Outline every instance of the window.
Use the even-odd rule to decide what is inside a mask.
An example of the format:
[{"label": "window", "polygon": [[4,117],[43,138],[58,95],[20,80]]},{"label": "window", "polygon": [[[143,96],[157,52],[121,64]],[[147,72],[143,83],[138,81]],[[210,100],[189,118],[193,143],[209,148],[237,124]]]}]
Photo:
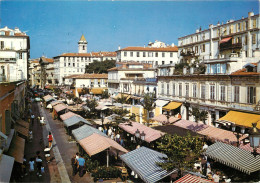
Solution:
[{"label": "window", "polygon": [[217,64],[217,73],[221,73],[220,68],[220,64]]},{"label": "window", "polygon": [[205,92],[206,88],[205,85],[201,85],[201,98],[204,99],[205,99],[206,95],[205,97]]},{"label": "window", "polygon": [[256,87],[247,87],[247,103],[251,104],[255,104],[256,102]]},{"label": "window", "polygon": [[195,53],[198,53],[198,46],[196,46],[195,49]]},{"label": "window", "polygon": [[162,53],[162,57],[165,57],[165,53]]},{"label": "window", "polygon": [[133,57],[133,52],[130,52],[130,57]]},{"label": "window", "polygon": [[221,73],[225,74],[226,72],[226,64],[221,64]]},{"label": "window", "polygon": [[205,52],[205,44],[203,44],[202,47],[202,52]]},{"label": "window", "polygon": [[244,44],[247,45],[248,38],[246,34],[245,36],[245,39]]},{"label": "window", "polygon": [[217,69],[215,64],[212,64],[211,66],[211,70],[213,74],[216,74],[217,73]]},{"label": "window", "polygon": [[197,96],[197,84],[193,84],[193,97],[196,98]]},{"label": "window", "polygon": [[85,46],[83,44],[83,50],[85,50]]},{"label": "window", "polygon": [[207,64],[207,72],[209,75],[210,71],[210,64]]},{"label": "window", "polygon": [[182,83],[179,83],[179,96],[182,96]]},{"label": "window", "polygon": [[143,57],[146,57],[146,53],[144,51],[143,53]]},{"label": "window", "polygon": [[157,62],[156,60],[155,65],[158,65],[158,61]]},{"label": "window", "polygon": [[75,63],[73,63],[73,67],[75,67]]},{"label": "window", "polygon": [[126,57],[127,56],[127,52],[124,52],[124,56]]},{"label": "window", "polygon": [[172,62],[174,61],[170,61],[170,64],[174,63]]},{"label": "window", "polygon": [[238,86],[234,86],[234,102],[239,103],[240,89],[240,87]]},{"label": "window", "polygon": [[19,59],[22,59],[22,53],[19,53]]},{"label": "window", "polygon": [[253,22],[253,28],[256,28],[256,19],[254,19]]},{"label": "window", "polygon": [[249,29],[248,28],[248,21],[244,22],[245,24],[245,30]]},{"label": "window", "polygon": [[153,52],[149,52],[148,55],[148,57],[153,57]]},{"label": "window", "polygon": [[173,57],[173,53],[170,53],[170,57]]},{"label": "window", "polygon": [[77,63],[77,67],[79,67],[79,63]]},{"label": "window", "polygon": [[221,101],[225,101],[226,99],[226,87],[225,86],[221,86],[220,89],[221,90],[220,93],[220,99]]},{"label": "window", "polygon": [[215,85],[210,85],[210,98],[211,100],[215,100]]},{"label": "window", "polygon": [[232,34],[233,32],[233,25],[230,25],[229,30],[229,34]]},{"label": "window", "polygon": [[252,44],[256,44],[256,34],[252,34]]},{"label": "window", "polygon": [[70,66],[70,63],[68,63],[68,66]]},{"label": "window", "polygon": [[167,83],[167,95],[170,95],[170,90],[169,83]]},{"label": "window", "polygon": [[162,65],[166,64],[165,63],[165,61],[162,61]]},{"label": "window", "polygon": [[0,48],[3,49],[4,49],[4,41],[1,41],[1,43]]},{"label": "window", "polygon": [[158,52],[156,52],[155,55],[155,57],[158,57]]},{"label": "window", "polygon": [[79,69],[77,69],[77,72],[79,72]]},{"label": "window", "polygon": [[161,83],[161,94],[164,95],[164,83]]},{"label": "window", "polygon": [[66,67],[66,63],[64,63],[64,67]]},{"label": "window", "polygon": [[140,57],[140,53],[138,51],[137,53],[137,57]]},{"label": "window", "polygon": [[186,84],[186,89],[185,96],[188,97],[189,97],[189,84]]},{"label": "window", "polygon": [[240,30],[240,23],[238,23],[237,26],[237,32],[241,31]]},{"label": "window", "polygon": [[175,84],[173,82],[172,89],[172,95],[175,96]]}]

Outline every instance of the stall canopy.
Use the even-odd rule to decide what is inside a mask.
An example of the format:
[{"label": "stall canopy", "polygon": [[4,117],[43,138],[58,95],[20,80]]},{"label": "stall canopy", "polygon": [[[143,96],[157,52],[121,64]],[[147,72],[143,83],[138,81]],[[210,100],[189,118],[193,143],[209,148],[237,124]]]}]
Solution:
[{"label": "stall canopy", "polygon": [[[0,182],[10,182],[10,179],[13,167],[14,162],[14,158],[3,154],[1,152],[0,154],[1,158],[0,159]],[[2,151],[1,149],[0,151]]]},{"label": "stall canopy", "polygon": [[22,138],[18,136],[14,136],[12,142],[8,151],[8,155],[12,156],[13,158],[14,156],[15,161],[19,163],[23,163],[24,151],[25,143],[25,139]]},{"label": "stall canopy", "polygon": [[249,151],[244,150],[234,146],[220,142],[217,142],[212,145],[208,147],[205,153],[205,155],[206,155],[212,159],[219,162],[236,169],[245,173],[250,174],[252,173],[260,170],[260,156],[253,157],[255,156]]},{"label": "stall canopy", "polygon": [[206,179],[204,179],[202,178],[194,175],[188,174],[186,175],[174,182],[175,183],[211,183],[214,182]]},{"label": "stall canopy", "polygon": [[95,95],[99,95],[97,94],[101,95],[103,93],[104,89],[102,88],[95,88],[91,89],[90,93],[91,92]]},{"label": "stall canopy", "polygon": [[15,124],[14,127],[15,131],[26,137],[30,136],[29,135],[29,128],[24,127],[18,124]]},{"label": "stall canopy", "polygon": [[87,124],[87,125],[91,125],[91,123],[83,118],[78,116],[73,116],[65,120],[64,121],[65,126],[69,127],[79,123],[81,122]]},{"label": "stall canopy", "polygon": [[125,164],[141,178],[144,182],[149,183],[153,183],[158,181],[162,179],[178,170],[175,170],[168,172],[156,164],[158,163],[162,163],[166,161],[164,158],[167,158],[167,155],[158,152],[143,146],[137,149],[120,156],[120,157]]},{"label": "stall canopy", "polygon": [[107,135],[97,129],[92,127],[88,125],[84,125],[74,130],[72,130],[72,133],[77,141],[79,141],[93,134],[94,133],[96,133],[103,136],[107,137]]},{"label": "stall canopy", "polygon": [[132,96],[127,94],[122,94],[120,93],[118,94],[113,98],[117,99],[123,97],[121,96],[126,97],[126,101],[127,100]]},{"label": "stall canopy", "polygon": [[79,140],[79,143],[82,147],[88,154],[90,156],[92,156],[105,150],[109,148],[112,148],[122,152],[127,153],[128,151],[116,142],[113,140],[107,137],[105,137],[96,133],[93,133],[93,134],[83,139]]},{"label": "stall canopy", "polygon": [[67,119],[72,117],[73,116],[77,116],[81,117],[77,114],[72,112],[68,112],[64,114],[59,117],[64,121]]},{"label": "stall canopy", "polygon": [[172,110],[176,109],[182,105],[182,103],[178,102],[171,102],[162,108],[164,109],[162,110]]},{"label": "stall canopy", "polygon": [[57,112],[59,112],[65,109],[67,109],[67,106],[64,104],[59,104],[53,107],[53,109]]},{"label": "stall canopy", "polygon": [[110,108],[104,105],[100,104],[96,107],[94,108],[97,110],[105,110]]},{"label": "stall canopy", "polygon": [[168,122],[169,120],[169,123],[173,123],[181,119],[171,116],[170,117],[168,121],[167,116],[163,114],[159,114],[161,115],[156,116],[153,118],[151,119],[158,122],[159,122],[163,124],[168,124]]},{"label": "stall canopy", "polygon": [[[220,141],[232,144],[237,142],[237,139],[233,132],[218,128],[211,126],[190,121],[186,120],[180,120],[173,124],[173,126],[177,126],[197,133],[200,135],[203,135],[208,137],[213,140]],[[247,137],[247,135],[242,135],[239,140],[241,140]]]},{"label": "stall canopy", "polygon": [[56,100],[50,103],[52,107],[58,104],[61,104],[63,102]]},{"label": "stall canopy", "polygon": [[56,100],[50,95],[46,95],[48,96],[44,96],[43,98],[45,102],[51,101],[52,100]]},{"label": "stall canopy", "polygon": [[260,129],[260,115],[256,114],[245,113],[243,112],[233,111],[229,111],[226,115],[218,120],[218,122],[223,123],[233,123],[239,126],[243,126],[248,128],[252,127],[252,123],[257,123],[257,128]]},{"label": "stall canopy", "polygon": [[28,129],[29,129],[29,123],[21,119],[20,119],[16,121],[18,124]]},{"label": "stall canopy", "polygon": [[162,107],[169,103],[169,101],[163,100],[156,100],[155,103],[157,107]]},{"label": "stall canopy", "polygon": [[141,124],[137,122],[128,122],[124,123],[120,123],[119,126],[121,128],[125,131],[133,135],[135,135],[135,133],[137,130],[137,128],[140,132],[140,133],[144,132],[145,134],[145,138],[144,140],[149,143],[159,138],[164,135],[164,133],[159,131],[146,126]]}]

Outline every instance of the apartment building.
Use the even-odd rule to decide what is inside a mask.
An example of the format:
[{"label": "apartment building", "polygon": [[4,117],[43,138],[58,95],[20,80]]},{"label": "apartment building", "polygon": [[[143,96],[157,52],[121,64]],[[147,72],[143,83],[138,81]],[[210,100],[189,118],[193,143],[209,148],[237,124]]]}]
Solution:
[{"label": "apartment building", "polygon": [[116,60],[116,53],[114,52],[93,52],[87,53],[87,44],[88,44],[83,34],[82,36],[78,43],[78,53],[65,53],[54,57],[54,72],[55,84],[63,84],[63,78],[70,75],[80,74],[84,74],[86,66],[95,61]]},{"label": "apartment building", "polygon": [[136,93],[143,94],[145,90],[143,88],[142,90],[134,88],[136,87],[134,86],[138,86],[133,84],[135,81],[147,78],[155,78],[155,70],[152,66],[152,64],[133,62],[117,62],[115,67],[108,70],[108,91],[110,94],[119,93],[119,92],[127,94],[132,94]]},{"label": "apartment building", "polygon": [[30,55],[30,41],[29,36],[27,36],[25,32],[20,31],[19,28],[11,29],[7,27],[3,27],[5,28],[0,28],[0,82],[5,81],[13,81],[26,80],[28,77],[28,71],[27,73],[28,67],[28,62]]},{"label": "apartment building", "polygon": [[39,63],[41,67],[40,74],[40,87],[43,88],[47,85],[51,85],[54,84],[54,66],[53,61],[54,63],[53,59],[49,58],[47,58],[44,56],[42,56],[41,58],[40,56]]},{"label": "apartment building", "polygon": [[177,63],[178,59],[178,47],[173,44],[171,46],[167,45],[164,43],[159,41],[155,41],[154,43],[150,42],[146,48],[146,46],[142,47],[130,47],[122,48],[121,50],[120,46],[116,52],[117,54],[117,61],[120,62],[131,62],[148,63],[153,65],[153,67],[160,65],[168,64]]},{"label": "apartment building", "polygon": [[259,62],[260,58],[259,46],[259,15],[254,15],[254,12],[249,12],[248,17],[236,21],[230,20],[225,24],[210,25],[208,30],[197,30],[196,33],[179,38],[178,44],[180,60],[178,64],[172,65],[171,64],[158,67],[158,98],[162,100],[169,101],[175,103],[171,111],[175,114],[180,111],[183,119],[195,120],[194,116],[190,116],[191,107],[199,107],[199,109],[207,111],[208,115],[206,123],[212,125],[215,121],[224,116],[231,110],[240,111],[246,113],[260,114],[259,106],[260,104],[260,75],[259,71],[260,66]]}]

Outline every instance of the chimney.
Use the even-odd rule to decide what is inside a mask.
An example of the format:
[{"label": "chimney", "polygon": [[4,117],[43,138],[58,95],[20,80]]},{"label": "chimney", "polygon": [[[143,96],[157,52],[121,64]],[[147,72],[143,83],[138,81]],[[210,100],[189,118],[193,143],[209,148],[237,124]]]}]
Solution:
[{"label": "chimney", "polygon": [[118,49],[119,51],[121,48],[119,44]]},{"label": "chimney", "polygon": [[199,29],[196,29],[196,33],[200,32],[199,31]]}]

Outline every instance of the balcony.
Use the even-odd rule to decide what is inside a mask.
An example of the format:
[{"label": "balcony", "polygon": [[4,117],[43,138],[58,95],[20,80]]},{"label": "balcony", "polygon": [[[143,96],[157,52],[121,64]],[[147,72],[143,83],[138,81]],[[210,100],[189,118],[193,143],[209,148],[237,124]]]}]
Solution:
[{"label": "balcony", "polygon": [[241,49],[242,47],[242,43],[237,43],[231,44],[233,43],[230,44],[229,42],[227,43],[220,44],[220,51],[231,50],[237,49]]},{"label": "balcony", "polygon": [[193,56],[191,57],[195,56],[195,52],[193,51],[189,51],[185,52],[181,51],[180,55],[183,56]]},{"label": "balcony", "polygon": [[110,83],[119,83],[120,80],[118,79],[108,79],[107,82]]}]

